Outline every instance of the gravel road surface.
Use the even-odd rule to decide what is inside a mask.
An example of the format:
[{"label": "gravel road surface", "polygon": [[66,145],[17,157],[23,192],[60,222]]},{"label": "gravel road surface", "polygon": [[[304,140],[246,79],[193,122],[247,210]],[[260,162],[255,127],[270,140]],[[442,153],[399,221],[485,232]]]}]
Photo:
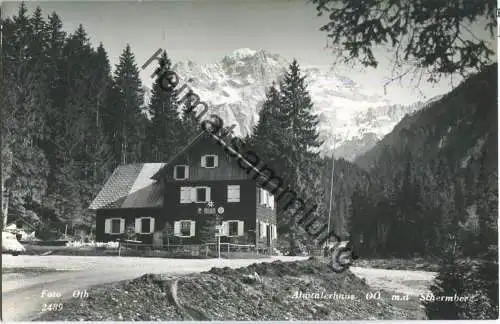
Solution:
[{"label": "gravel road surface", "polygon": [[365,279],[367,284],[375,290],[380,289],[403,294],[407,294],[411,296],[417,296],[430,292],[429,287],[432,281],[438,273],[426,271],[404,270],[392,270],[355,267],[350,267],[350,271],[354,273],[357,277]]},{"label": "gravel road surface", "polygon": [[[164,273],[174,275],[204,272],[214,267],[229,267],[234,268],[247,266],[253,263],[270,262],[277,260],[288,261],[304,260],[308,257],[274,257],[270,259],[243,259],[239,260],[193,259],[140,258],[134,257],[92,257],[70,256],[20,256],[2,255],[2,268],[38,268],[42,267],[71,271],[47,273],[34,277],[19,278],[6,275],[2,275],[2,304],[4,321],[29,321],[35,317],[41,312],[43,304],[58,303],[73,297],[73,292],[86,290],[88,294],[92,294],[91,286],[135,278],[147,273]],[[373,289],[380,289],[417,296],[428,291],[429,284],[437,273],[422,271],[374,269],[369,268],[351,267],[351,271],[360,278],[364,278]],[[52,298],[42,296],[44,290],[61,296]]]}]

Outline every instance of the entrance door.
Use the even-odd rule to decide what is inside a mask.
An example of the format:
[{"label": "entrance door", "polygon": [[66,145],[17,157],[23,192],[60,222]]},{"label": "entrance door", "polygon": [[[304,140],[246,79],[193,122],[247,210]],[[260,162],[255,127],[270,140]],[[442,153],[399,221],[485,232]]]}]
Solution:
[{"label": "entrance door", "polygon": [[153,233],[153,248],[157,249],[162,248],[163,244],[163,233],[162,231],[158,231]]},{"label": "entrance door", "polygon": [[272,236],[271,226],[269,223],[266,227],[266,245],[268,248],[271,247],[271,234]]}]

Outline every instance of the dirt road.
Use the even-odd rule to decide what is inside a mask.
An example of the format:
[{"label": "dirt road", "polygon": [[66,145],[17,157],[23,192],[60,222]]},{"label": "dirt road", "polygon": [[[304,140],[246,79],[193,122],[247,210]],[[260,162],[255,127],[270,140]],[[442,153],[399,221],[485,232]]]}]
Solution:
[{"label": "dirt road", "polygon": [[386,290],[391,292],[395,292],[412,296],[418,296],[421,294],[429,292],[429,287],[436,274],[435,272],[408,270],[392,270],[368,268],[350,267],[350,269],[357,277],[365,279],[367,284],[375,290]]},{"label": "dirt road", "polygon": [[[271,262],[275,260],[289,261],[304,260],[306,257],[273,257],[272,259],[222,260],[213,259],[203,260],[121,257],[83,257],[61,256],[23,256],[13,257],[9,255],[3,255],[2,267],[11,268],[45,267],[61,270],[73,270],[68,272],[55,272],[21,279],[17,276],[2,275],[2,295],[3,321],[24,321],[33,319],[42,309],[43,304],[60,303],[66,299],[73,298],[73,294],[78,291],[82,292],[86,290],[88,294],[92,294],[91,286],[118,281],[132,279],[147,273],[164,273],[172,275],[181,275],[206,271],[213,267],[229,267],[233,268],[245,266],[258,262]],[[351,271],[360,278],[364,278],[373,289],[381,289],[414,295],[426,292],[431,281],[436,273],[420,271],[371,269],[367,268],[351,267]],[[46,297],[51,294],[58,295],[58,297]]]}]

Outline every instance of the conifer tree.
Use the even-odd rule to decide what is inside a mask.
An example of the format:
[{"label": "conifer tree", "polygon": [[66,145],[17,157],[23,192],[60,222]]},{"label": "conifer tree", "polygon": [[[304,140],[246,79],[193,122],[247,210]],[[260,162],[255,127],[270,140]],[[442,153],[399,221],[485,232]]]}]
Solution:
[{"label": "conifer tree", "polygon": [[363,256],[366,252],[364,244],[364,236],[366,220],[363,216],[366,216],[366,211],[364,197],[363,193],[360,187],[356,186],[351,196],[351,202],[349,208],[348,230],[353,243],[357,251]]},{"label": "conifer tree", "polygon": [[[29,18],[26,7],[23,2],[19,8],[18,14],[10,19],[2,19],[3,41],[2,54],[3,74],[1,79],[2,105],[3,109],[2,116],[2,194],[6,202],[2,205],[4,216],[8,217],[9,211],[15,211],[20,215],[28,215],[25,208],[26,201],[33,200],[39,202],[45,193],[47,184],[46,177],[48,168],[45,155],[36,144],[44,136],[43,127],[45,120],[39,105],[47,104],[48,100],[44,89],[43,56],[39,57],[33,54],[44,50],[34,38],[34,34],[43,32],[43,22],[40,18],[38,10],[36,18]],[[36,29],[32,27],[32,22],[36,22]]]},{"label": "conifer tree", "polygon": [[322,143],[318,140],[319,136],[317,128],[319,121],[313,110],[313,105],[305,80],[306,77],[302,75],[297,61],[295,59],[291,64],[281,84],[281,99],[282,113],[287,123],[284,134],[285,138],[285,145],[283,153],[288,155],[291,159],[293,163],[300,159],[299,155],[303,154],[308,157],[314,156],[313,151],[319,148]]},{"label": "conifer tree", "polygon": [[87,179],[92,177],[93,166],[92,161],[93,140],[88,137],[88,132],[93,122],[92,118],[94,110],[91,76],[92,58],[93,52],[87,34],[82,25],[79,25],[75,32],[67,37],[61,52],[63,59],[62,70],[64,74],[58,87],[59,95],[63,94],[64,99],[57,103],[62,105],[62,111],[53,111],[58,129],[52,129],[51,144],[56,148],[49,153],[51,161],[51,168],[50,191],[44,203],[47,207],[53,210],[59,219],[69,225],[81,225],[90,221],[91,215],[87,208],[85,201],[91,197],[92,191]]},{"label": "conifer tree", "polygon": [[[65,102],[65,90],[66,86],[65,77],[65,67],[66,63],[63,54],[63,50],[66,39],[66,34],[62,29],[62,22],[57,14],[54,12],[48,17],[47,30],[49,40],[47,45],[47,57],[48,59],[46,67],[48,91],[52,104],[42,107],[46,121],[45,126],[45,131],[48,135],[43,142],[41,147],[48,155],[51,167],[55,167],[55,158],[57,154],[55,142],[58,137],[58,130],[63,128],[65,123],[65,119],[63,115]],[[49,179],[53,180],[54,176],[52,174]],[[49,191],[53,189],[49,185]]]},{"label": "conifer tree", "polygon": [[396,246],[400,248],[400,254],[409,253],[407,254],[423,253],[424,247],[424,242],[421,236],[423,228],[423,217],[422,219],[423,205],[420,195],[420,185],[415,177],[414,160],[410,151],[407,147],[405,150],[405,166],[402,185],[399,198],[399,206],[401,218],[401,222],[400,227],[403,235],[406,235],[406,239],[403,240]]},{"label": "conifer tree", "polygon": [[284,140],[283,136],[287,121],[281,110],[281,95],[276,83],[273,83],[266,93],[266,98],[259,113],[259,122],[253,129],[252,136],[250,140],[250,144],[253,150],[272,167],[282,169],[283,169],[281,148]]},{"label": "conifer tree", "polygon": [[114,121],[112,124],[114,136],[113,139],[114,152],[119,154],[114,158],[122,164],[128,163],[141,162],[141,144],[144,139],[144,129],[142,129],[144,118],[146,118],[142,111],[144,99],[144,91],[141,80],[139,76],[139,70],[135,61],[135,57],[131,49],[130,45],[127,44],[119,59],[119,62],[116,67],[114,79],[115,85],[114,95],[116,99],[113,105],[109,108],[108,118],[112,117]]},{"label": "conifer tree", "polygon": [[[178,111],[177,94],[175,89],[163,89],[161,85],[161,78],[157,78],[153,86],[151,101],[149,105],[148,110],[151,120],[148,124],[146,131],[146,140],[148,149],[147,156],[148,161],[155,162],[165,162],[184,144],[182,140],[183,133],[182,124]],[[167,70],[171,70],[171,63],[166,52],[163,52],[160,63],[161,67]]]},{"label": "conifer tree", "polygon": [[[480,299],[481,303],[477,302],[475,304],[476,316],[470,318],[495,319],[499,317],[499,301],[498,297],[499,289],[498,275],[499,271],[498,260],[498,172],[494,172],[488,171],[487,160],[489,152],[485,150],[482,155],[480,171],[478,179],[476,194],[478,198],[477,202],[478,206],[477,210],[479,217],[479,229],[480,263],[476,273],[478,285],[475,288],[479,290]],[[492,159],[495,163],[497,159],[495,155]],[[490,136],[496,136],[496,133]]]},{"label": "conifer tree", "polygon": [[181,114],[180,114],[182,129],[181,142],[181,146],[187,145],[192,138],[197,135],[202,131],[200,124],[200,122],[197,118],[197,110],[194,109],[197,107],[192,107],[193,102],[186,100],[181,108]]},{"label": "conifer tree", "polygon": [[113,84],[111,69],[106,51],[101,42],[97,49],[93,54],[91,60],[91,83],[93,96],[90,98],[91,106],[88,110],[90,125],[89,125],[86,137],[91,139],[92,146],[91,150],[92,174],[91,181],[93,189],[93,195],[97,194],[98,187],[105,181],[112,170],[113,159],[109,139],[106,135],[105,125],[103,121],[106,110],[106,105],[109,101]]},{"label": "conifer tree", "polygon": [[[431,292],[436,296],[453,296],[456,294],[461,297],[465,291],[464,286],[464,281],[466,278],[463,265],[458,260],[460,253],[454,233],[450,233],[447,238],[446,246],[444,254],[443,263],[435,280],[431,288]],[[463,315],[462,310],[463,306],[463,302],[457,301],[446,301],[437,300],[433,301],[425,301],[424,304],[426,313],[429,319],[434,320],[444,320],[461,319]]]},{"label": "conifer tree", "polygon": [[[260,112],[259,122],[254,129],[250,142],[250,146],[263,156],[262,160],[269,166],[294,190],[302,195],[304,201],[312,206],[319,202],[318,206],[323,209],[316,214],[324,215],[324,205],[322,201],[318,201],[319,197],[324,197],[324,189],[320,182],[316,185],[311,186],[319,175],[320,161],[318,157],[317,150],[321,144],[318,139],[317,125],[318,121],[313,112],[313,105],[305,83],[305,76],[301,75],[298,63],[295,59],[279,85],[279,90],[274,83],[267,92],[266,99]],[[286,204],[278,204],[278,218],[280,222],[278,228],[280,232],[288,232],[290,248],[294,249],[302,244],[312,240],[296,222],[293,217],[298,206],[292,206],[287,210],[283,210]]]},{"label": "conifer tree", "polygon": [[[301,218],[304,217],[305,211],[298,213],[298,217],[294,215],[296,209],[286,210],[282,212],[283,217],[278,218],[279,231],[289,231],[289,244],[292,250],[296,250],[301,243],[310,249],[320,248],[317,246],[328,233],[327,200],[321,177],[320,177],[322,165],[319,159],[307,159],[303,157],[295,167],[296,176],[294,185],[294,189],[306,205],[307,210],[314,208],[313,213],[301,222]],[[307,230],[308,224],[314,224]],[[330,229],[334,229],[332,225]]]}]

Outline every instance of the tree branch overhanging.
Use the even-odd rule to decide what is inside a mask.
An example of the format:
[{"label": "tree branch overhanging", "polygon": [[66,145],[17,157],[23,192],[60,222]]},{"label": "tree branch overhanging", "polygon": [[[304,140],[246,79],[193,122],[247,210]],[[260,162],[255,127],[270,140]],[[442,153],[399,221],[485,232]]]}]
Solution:
[{"label": "tree branch overhanging", "polygon": [[490,31],[496,25],[495,10],[495,1],[489,0],[480,2],[471,0],[448,1],[442,0],[429,1],[419,0],[413,1],[381,0],[362,1],[356,0],[311,0],[315,4],[319,16],[325,14],[329,15],[329,22],[319,29],[327,33],[327,37],[331,40],[330,46],[338,58],[345,63],[355,63],[367,67],[377,67],[379,61],[373,50],[375,46],[384,45],[393,50],[396,65],[410,60],[414,66],[424,70],[431,82],[436,82],[443,76],[458,74],[464,76],[481,70],[490,63],[494,52],[486,40],[480,38],[468,27],[469,23],[483,22]]}]

